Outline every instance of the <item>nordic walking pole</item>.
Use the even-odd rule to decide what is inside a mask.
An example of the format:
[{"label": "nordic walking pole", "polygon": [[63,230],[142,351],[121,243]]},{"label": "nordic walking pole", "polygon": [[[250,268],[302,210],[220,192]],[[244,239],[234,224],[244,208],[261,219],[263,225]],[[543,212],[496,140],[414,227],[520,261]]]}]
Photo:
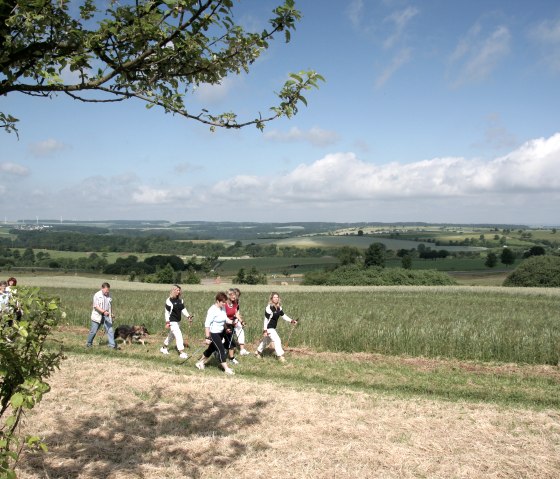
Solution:
[{"label": "nordic walking pole", "polygon": [[286,349],[288,348],[290,339],[292,335],[292,334],[296,327],[299,322],[298,320],[294,320],[292,323],[291,331],[290,332],[288,338],[286,342]]}]

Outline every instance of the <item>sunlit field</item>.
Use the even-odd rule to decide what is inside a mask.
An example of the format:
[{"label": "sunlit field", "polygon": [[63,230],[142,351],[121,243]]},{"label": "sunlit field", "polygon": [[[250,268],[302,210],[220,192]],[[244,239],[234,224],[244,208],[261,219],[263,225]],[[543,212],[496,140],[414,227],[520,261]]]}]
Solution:
[{"label": "sunlit field", "polygon": [[[195,316],[194,325],[180,325],[190,342],[188,360],[158,352],[165,333],[163,306],[171,287],[110,279],[117,318],[115,324],[146,324],[151,334],[146,345],[122,345],[120,352],[106,349],[106,336],[99,334],[92,349],[84,348],[93,296],[103,279],[66,275],[18,277],[21,284],[39,286],[47,293],[60,296],[67,317],[51,338],[57,346],[63,343],[67,358],[49,380],[52,389],[26,417],[24,432],[45,438],[49,453],[25,452],[18,476],[25,479],[52,477],[106,478],[219,477],[228,472],[238,478],[341,478],[372,477],[402,478],[435,477],[521,477],[556,478],[560,470],[559,387],[558,351],[560,290],[548,289],[512,289],[500,287],[326,287],[278,286],[286,313],[301,321],[296,328],[282,321],[278,328],[286,350],[287,363],[278,362],[269,349],[261,360],[253,355],[239,357],[234,376],[226,377],[214,358],[202,372],[193,366],[204,347],[202,321],[217,292],[231,284],[184,286],[186,305]],[[253,351],[261,333],[263,312],[271,286],[243,286],[240,306],[248,323],[248,350]]]},{"label": "sunlit field", "polygon": [[[560,333],[560,291],[543,289],[520,289],[480,287],[382,287],[374,288],[346,287],[299,287],[279,287],[286,313],[300,321],[296,328],[282,322],[279,330],[285,341],[289,338],[290,346],[310,348],[317,351],[381,353],[381,354],[452,358],[464,360],[497,361],[536,364],[557,364],[559,359]],[[151,332],[164,335],[163,305],[169,291],[165,285],[117,282],[112,289],[117,318],[115,324],[145,324]],[[68,325],[88,327],[91,298],[97,287],[67,287],[62,282],[60,287],[46,287],[44,292],[60,296]],[[271,286],[242,287],[241,309],[247,322],[248,342],[257,341],[261,333],[263,313]],[[227,286],[222,285],[184,287],[187,309],[196,316],[193,326],[183,326],[193,338],[203,338],[203,323],[207,309],[213,303],[215,292]]]}]

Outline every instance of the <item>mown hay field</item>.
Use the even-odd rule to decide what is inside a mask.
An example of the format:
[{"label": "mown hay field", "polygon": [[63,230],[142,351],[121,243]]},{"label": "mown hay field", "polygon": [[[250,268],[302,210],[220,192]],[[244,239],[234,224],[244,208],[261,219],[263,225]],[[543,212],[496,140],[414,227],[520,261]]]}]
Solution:
[{"label": "mown hay field", "polygon": [[221,477],[286,479],[317,478],[525,478],[556,479],[560,473],[560,414],[558,409],[536,409],[462,400],[450,401],[419,396],[404,397],[375,389],[359,391],[343,387],[334,391],[269,378],[266,371],[282,367],[287,374],[290,367],[271,362],[257,377],[238,374],[230,378],[217,371],[199,371],[194,368],[174,365],[103,356],[71,355],[50,381],[52,390],[26,418],[26,431],[41,435],[49,446],[49,453],[28,453],[24,455],[19,472],[20,479],[66,478],[95,479],[217,478]]}]

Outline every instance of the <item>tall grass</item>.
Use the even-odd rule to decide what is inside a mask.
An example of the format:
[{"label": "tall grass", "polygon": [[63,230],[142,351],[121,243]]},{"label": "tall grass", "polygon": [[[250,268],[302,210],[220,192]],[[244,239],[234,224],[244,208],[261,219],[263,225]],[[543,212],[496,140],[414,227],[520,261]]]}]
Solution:
[{"label": "tall grass", "polygon": [[[279,332],[285,343],[290,336],[289,346],[311,348],[319,351],[368,352],[387,354],[537,364],[557,364],[560,358],[560,294],[523,294],[495,289],[451,288],[397,288],[375,289],[329,288],[301,291],[287,291],[283,296],[285,313],[301,322],[292,332],[290,324],[280,321]],[[113,290],[116,317],[115,324],[145,324],[153,335],[165,335],[163,307],[167,291]],[[67,288],[43,288],[49,293],[60,296],[67,315],[67,324],[88,327],[93,290]],[[241,297],[241,310],[247,322],[248,343],[255,343],[261,335],[264,308],[269,295],[261,289],[257,291],[245,290]],[[203,338],[203,324],[207,309],[214,302],[214,292],[200,290],[189,292],[186,287],[185,300],[188,310],[196,315],[193,326],[182,325],[183,330],[193,339]]]}]

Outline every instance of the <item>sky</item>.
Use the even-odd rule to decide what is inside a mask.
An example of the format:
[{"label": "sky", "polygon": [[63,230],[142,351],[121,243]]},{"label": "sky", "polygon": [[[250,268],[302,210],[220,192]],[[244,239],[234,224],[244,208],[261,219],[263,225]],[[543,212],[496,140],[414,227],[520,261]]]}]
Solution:
[{"label": "sky", "polygon": [[[560,2],[553,0],[295,0],[303,16],[288,44],[279,34],[247,74],[229,77],[217,86],[204,85],[186,98],[189,111],[237,112],[241,120],[267,114],[289,73],[313,69],[325,78],[319,89],[306,92],[307,103],[295,117],[268,123],[263,133],[251,126],[237,131],[219,130],[212,132],[203,124],[146,107],[139,99],[115,104],[84,104],[63,95],[46,100],[13,93],[0,98],[0,110],[19,118],[19,137],[0,131],[0,192],[5,198],[0,219],[7,223],[24,219],[88,220],[121,219],[141,220],[295,222],[306,221],[524,224],[534,226],[560,226]],[[278,0],[240,0],[234,8],[234,19],[246,28],[261,32]]]}]

